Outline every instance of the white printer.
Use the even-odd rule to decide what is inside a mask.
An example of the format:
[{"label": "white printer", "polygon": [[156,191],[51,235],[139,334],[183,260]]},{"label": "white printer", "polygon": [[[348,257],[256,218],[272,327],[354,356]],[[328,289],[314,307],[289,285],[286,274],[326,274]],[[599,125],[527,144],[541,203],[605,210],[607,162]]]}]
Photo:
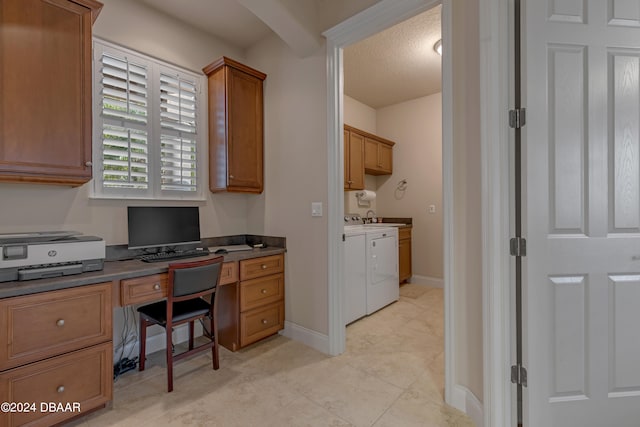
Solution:
[{"label": "white printer", "polygon": [[28,280],[55,277],[76,274],[91,271],[99,271],[103,269],[106,252],[106,246],[103,239],[95,236],[85,236],[80,233],[71,231],[45,231],[39,232],[0,234],[0,282]]}]

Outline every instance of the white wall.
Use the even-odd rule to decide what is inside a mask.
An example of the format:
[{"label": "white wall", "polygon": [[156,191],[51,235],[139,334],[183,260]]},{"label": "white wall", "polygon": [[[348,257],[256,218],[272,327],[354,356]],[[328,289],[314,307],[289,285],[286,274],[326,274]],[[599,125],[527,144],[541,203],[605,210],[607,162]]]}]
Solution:
[{"label": "white wall", "polygon": [[327,133],[326,56],[324,47],[308,58],[300,59],[275,35],[247,50],[247,59],[258,69],[267,74],[264,87],[265,125],[265,189],[264,194],[248,199],[248,231],[252,233],[283,236],[287,239],[285,280],[286,322],[326,335],[328,330],[327,217],[311,217],[311,201],[322,202],[326,213],[328,175]]},{"label": "white wall", "polygon": [[[438,93],[383,108],[377,110],[377,135],[397,142],[393,149],[393,175],[378,177],[378,188],[377,192],[378,216],[387,217],[409,217],[413,218],[412,243],[412,272],[414,276],[439,279],[443,279],[443,226],[442,203],[442,95]],[[397,191],[398,182],[407,179],[406,191]],[[435,205],[436,213],[428,213],[428,205]]]}]

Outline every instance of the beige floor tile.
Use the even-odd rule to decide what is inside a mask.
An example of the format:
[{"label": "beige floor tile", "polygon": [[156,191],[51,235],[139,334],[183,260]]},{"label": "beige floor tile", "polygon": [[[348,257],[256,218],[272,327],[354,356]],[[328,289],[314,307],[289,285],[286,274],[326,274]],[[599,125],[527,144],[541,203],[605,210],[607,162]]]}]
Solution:
[{"label": "beige floor tile", "polygon": [[304,397],[300,397],[279,412],[274,419],[264,425],[274,427],[350,427],[352,424],[328,411],[321,406]]},{"label": "beige floor tile", "polygon": [[114,385],[114,399],[109,408],[101,410],[71,423],[71,427],[142,426],[152,427],[179,426],[263,427],[268,426],[374,426],[378,427],[445,426],[472,427],[473,423],[466,416],[443,403],[444,381],[443,290],[412,284],[401,286],[401,297],[399,301],[347,327],[347,351],[338,357],[329,357],[299,343],[277,335],[235,353],[220,348],[220,370],[212,370],[211,354],[207,352],[179,362],[174,367],[174,392],[166,393],[166,363],[162,352],[149,355],[145,372],[130,371],[122,375]]},{"label": "beige floor tile", "polygon": [[348,421],[355,426],[371,426],[376,420],[404,391],[400,388],[392,385],[349,365],[334,372],[329,372],[325,379],[317,384],[305,394],[309,399],[334,414]]}]

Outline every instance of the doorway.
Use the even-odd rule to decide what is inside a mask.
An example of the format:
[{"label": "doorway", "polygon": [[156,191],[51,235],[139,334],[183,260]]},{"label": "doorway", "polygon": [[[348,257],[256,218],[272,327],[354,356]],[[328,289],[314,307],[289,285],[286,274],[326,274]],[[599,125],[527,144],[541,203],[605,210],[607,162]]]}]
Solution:
[{"label": "doorway", "polygon": [[[372,35],[440,4],[439,0],[419,2],[407,0],[408,1],[383,1],[324,33],[327,38],[328,84],[329,192],[329,348],[330,354],[336,355],[345,351],[345,329],[342,313],[343,273],[344,269],[342,240],[343,226],[341,219],[344,211],[343,184],[344,180],[343,159],[343,85],[343,65],[342,48]],[[452,268],[449,263],[452,239],[452,225],[447,223],[451,217],[451,206],[445,195],[452,193],[453,179],[451,168],[452,158],[452,143],[451,57],[445,48],[442,60],[443,88],[443,185],[445,197],[443,209],[445,219],[444,230],[445,264],[445,400],[449,403],[455,403],[453,377],[453,354],[453,307],[452,290],[447,281],[447,268]],[[451,34],[451,2],[446,0],[443,3],[443,46],[450,46]],[[464,411],[468,408],[453,405]]]}]

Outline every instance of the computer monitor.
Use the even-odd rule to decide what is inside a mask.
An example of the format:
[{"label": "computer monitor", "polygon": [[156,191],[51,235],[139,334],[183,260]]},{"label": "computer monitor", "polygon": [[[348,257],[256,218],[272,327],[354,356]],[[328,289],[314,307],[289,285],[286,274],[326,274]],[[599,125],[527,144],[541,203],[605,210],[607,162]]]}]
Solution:
[{"label": "computer monitor", "polygon": [[167,247],[200,243],[199,211],[198,207],[139,207],[129,206],[128,211],[128,249]]}]

